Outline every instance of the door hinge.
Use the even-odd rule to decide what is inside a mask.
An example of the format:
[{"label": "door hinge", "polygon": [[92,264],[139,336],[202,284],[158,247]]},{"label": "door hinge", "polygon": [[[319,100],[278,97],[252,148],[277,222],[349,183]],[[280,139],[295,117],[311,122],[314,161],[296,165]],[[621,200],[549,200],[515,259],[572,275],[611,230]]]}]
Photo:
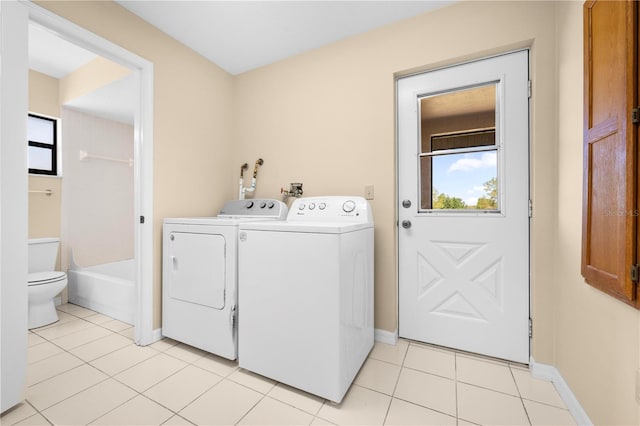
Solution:
[{"label": "door hinge", "polygon": [[630,273],[630,277],[632,281],[637,283],[639,281],[640,269],[640,265],[636,264],[632,265],[631,264]]},{"label": "door hinge", "polygon": [[532,218],[533,208],[532,201],[530,198],[528,201],[528,214],[529,218]]},{"label": "door hinge", "polygon": [[533,329],[532,320],[533,319],[529,318],[529,338],[532,338],[533,334]]},{"label": "door hinge", "polygon": [[528,98],[531,98],[532,96],[532,81],[530,80],[528,80],[527,84],[527,88]]},{"label": "door hinge", "polygon": [[145,218],[144,216],[140,216],[140,223],[143,224],[145,223]]},{"label": "door hinge", "polygon": [[633,108],[631,112],[631,120],[633,124],[637,124],[640,123],[640,107],[635,107],[637,108]]}]

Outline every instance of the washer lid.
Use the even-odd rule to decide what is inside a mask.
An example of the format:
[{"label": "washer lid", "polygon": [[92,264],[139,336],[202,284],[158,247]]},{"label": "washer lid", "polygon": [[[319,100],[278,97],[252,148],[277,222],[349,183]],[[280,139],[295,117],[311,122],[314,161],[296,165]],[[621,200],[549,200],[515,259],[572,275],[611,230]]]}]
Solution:
[{"label": "washer lid", "polygon": [[28,274],[28,285],[38,285],[47,283],[60,281],[66,279],[66,274],[61,271],[48,271],[44,272],[37,272]]},{"label": "washer lid", "polygon": [[282,221],[270,221],[264,222],[243,223],[239,227],[240,230],[253,230],[277,232],[317,233],[328,234],[338,234],[352,232],[373,227],[373,223],[356,223],[334,222],[314,222]]}]

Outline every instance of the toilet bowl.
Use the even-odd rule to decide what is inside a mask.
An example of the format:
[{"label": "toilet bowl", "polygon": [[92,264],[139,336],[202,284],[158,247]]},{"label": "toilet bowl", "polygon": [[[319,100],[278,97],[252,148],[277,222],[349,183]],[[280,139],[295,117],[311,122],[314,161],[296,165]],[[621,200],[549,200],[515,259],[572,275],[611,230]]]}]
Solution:
[{"label": "toilet bowl", "polygon": [[67,275],[63,272],[54,270],[60,241],[56,238],[29,239],[28,260],[29,267],[28,284],[28,328],[30,329],[44,326],[59,321],[55,305],[54,298],[67,286]]}]

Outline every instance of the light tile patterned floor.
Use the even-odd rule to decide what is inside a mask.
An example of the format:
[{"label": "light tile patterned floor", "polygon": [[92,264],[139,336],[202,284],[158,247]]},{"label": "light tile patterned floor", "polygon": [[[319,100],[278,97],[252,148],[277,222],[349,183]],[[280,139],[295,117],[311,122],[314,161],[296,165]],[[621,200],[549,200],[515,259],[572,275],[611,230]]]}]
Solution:
[{"label": "light tile patterned floor", "polygon": [[165,338],[147,347],[138,347],[131,341],[132,329],[125,323],[68,303],[59,307],[60,322],[29,332],[29,340],[26,402],[2,415],[1,425],[192,425],[383,425],[466,425],[470,424],[545,425],[575,425],[574,421],[551,383],[533,378],[524,367],[454,352],[413,342],[401,341],[394,345],[377,343],[342,403],[338,405],[238,368],[235,363]]}]

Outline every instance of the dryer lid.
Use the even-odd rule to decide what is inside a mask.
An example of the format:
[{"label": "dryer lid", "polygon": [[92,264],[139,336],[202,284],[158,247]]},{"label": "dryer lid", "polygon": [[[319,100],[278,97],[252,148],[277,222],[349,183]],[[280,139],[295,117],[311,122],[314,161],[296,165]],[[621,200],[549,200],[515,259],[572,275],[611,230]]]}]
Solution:
[{"label": "dryer lid", "polygon": [[61,271],[48,271],[44,272],[28,273],[28,285],[34,285],[45,284],[45,283],[61,281],[61,280],[66,279],[66,274]]}]

